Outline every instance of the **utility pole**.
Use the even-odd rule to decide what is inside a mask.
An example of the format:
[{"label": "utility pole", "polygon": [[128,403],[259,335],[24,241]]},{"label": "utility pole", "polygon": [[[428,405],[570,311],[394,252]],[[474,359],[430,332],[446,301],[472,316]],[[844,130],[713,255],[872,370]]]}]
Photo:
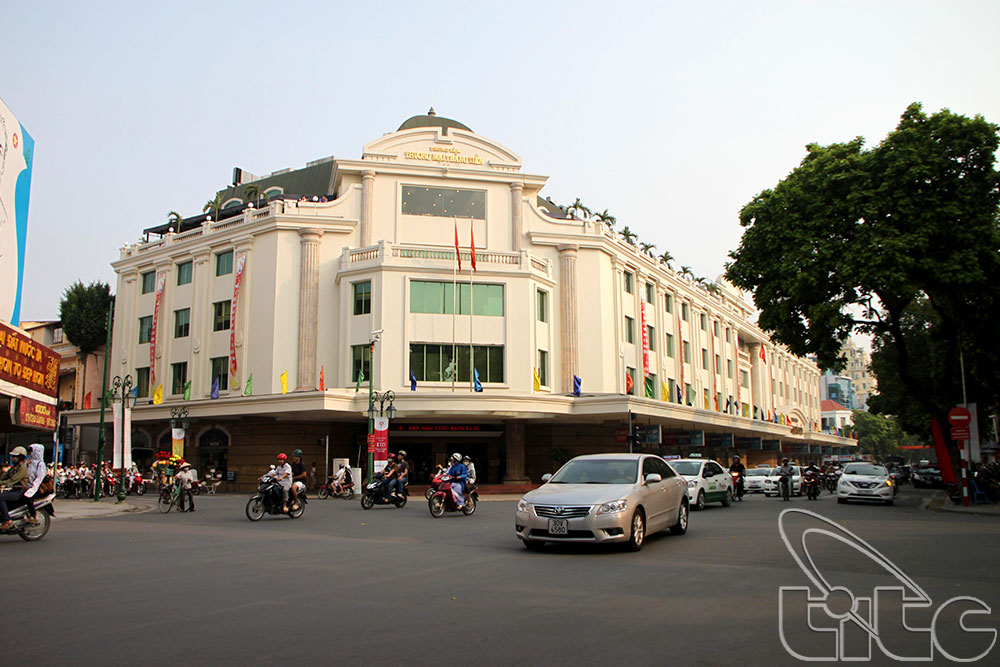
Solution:
[{"label": "utility pole", "polygon": [[100,473],[105,435],[105,399],[108,389],[108,367],[111,354],[111,345],[115,297],[112,297],[108,313],[106,342],[101,397],[101,408],[99,426],[96,470],[94,488],[94,501],[99,502],[101,492]]}]

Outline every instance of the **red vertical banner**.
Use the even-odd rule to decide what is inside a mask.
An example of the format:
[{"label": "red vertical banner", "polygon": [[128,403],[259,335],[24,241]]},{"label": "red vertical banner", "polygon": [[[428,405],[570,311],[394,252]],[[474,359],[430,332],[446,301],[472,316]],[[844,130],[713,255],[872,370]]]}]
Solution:
[{"label": "red vertical banner", "polygon": [[375,473],[385,469],[388,455],[388,432],[389,420],[385,417],[377,417],[374,420],[373,457]]},{"label": "red vertical banner", "polygon": [[238,382],[238,372],[236,352],[237,307],[239,294],[247,253],[243,251],[238,258],[237,263],[234,285],[234,290],[231,307],[231,322],[229,371],[234,382]]},{"label": "red vertical banner", "polygon": [[645,300],[641,300],[640,305],[640,315],[642,331],[643,373],[644,378],[649,375],[649,340],[648,329],[646,321],[646,304]]},{"label": "red vertical banner", "polygon": [[156,379],[156,365],[155,360],[158,326],[158,317],[162,295],[165,284],[166,274],[162,273],[158,278],[156,288],[155,301],[150,338],[150,362],[149,366],[150,370],[150,385],[153,387],[157,386]]}]

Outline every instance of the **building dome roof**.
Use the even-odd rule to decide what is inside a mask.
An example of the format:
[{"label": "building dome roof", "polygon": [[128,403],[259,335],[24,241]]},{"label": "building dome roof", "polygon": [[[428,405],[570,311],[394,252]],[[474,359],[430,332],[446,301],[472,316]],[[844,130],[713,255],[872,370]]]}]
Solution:
[{"label": "building dome roof", "polygon": [[432,106],[426,115],[413,116],[402,123],[397,131],[400,131],[423,127],[440,127],[445,128],[445,134],[448,128],[453,128],[460,129],[472,132],[471,128],[457,121],[450,119],[438,116]]}]

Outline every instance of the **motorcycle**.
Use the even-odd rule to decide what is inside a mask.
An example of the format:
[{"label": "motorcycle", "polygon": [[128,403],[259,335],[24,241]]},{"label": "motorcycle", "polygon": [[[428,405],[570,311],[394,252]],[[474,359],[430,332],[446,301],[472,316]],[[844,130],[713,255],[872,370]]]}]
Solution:
[{"label": "motorcycle", "polygon": [[432,517],[439,518],[447,512],[461,512],[466,515],[472,515],[476,510],[478,502],[478,492],[473,488],[470,493],[466,493],[464,505],[460,510],[456,504],[451,490],[451,477],[443,476],[440,481],[438,488],[428,500],[428,505]]},{"label": "motorcycle", "polygon": [[55,497],[54,492],[42,497],[36,497],[34,502],[37,524],[29,524],[23,520],[27,515],[27,509],[22,500],[15,503],[9,512],[13,525],[9,528],[0,532],[3,536],[16,534],[26,541],[37,541],[43,538],[48,532],[54,512],[52,502]]},{"label": "motorcycle", "polygon": [[388,482],[380,471],[375,475],[375,479],[365,486],[361,499],[361,507],[366,510],[370,509],[377,504],[391,504],[398,508],[406,506],[407,498],[406,494],[387,496],[386,489]]},{"label": "motorcycle", "polygon": [[783,500],[788,501],[792,484],[792,477],[789,475],[782,475],[779,481],[780,491],[780,496]]},{"label": "motorcycle", "polygon": [[341,491],[337,492],[332,478],[319,488],[317,494],[320,499],[338,497],[352,500],[355,495],[355,486],[353,481],[341,485]]},{"label": "motorcycle", "polygon": [[820,494],[820,486],[819,477],[817,473],[813,471],[807,471],[803,476],[803,483],[805,487],[806,495],[809,500],[817,500]]},{"label": "motorcycle", "polygon": [[824,486],[830,493],[834,493],[836,490],[838,479],[838,474],[831,472],[824,474],[823,478],[823,482]]},{"label": "motorcycle", "polygon": [[745,491],[743,479],[741,473],[737,471],[730,472],[733,481],[734,495],[734,500],[742,501]]},{"label": "motorcycle", "polygon": [[430,486],[425,491],[425,498],[429,500],[438,489],[442,481],[442,479],[445,475],[445,471],[443,468],[439,468],[435,475],[431,480]]},{"label": "motorcycle", "polygon": [[281,485],[272,478],[263,478],[256,493],[251,496],[246,506],[246,516],[251,521],[259,521],[266,514],[278,515],[285,514],[294,519],[302,516],[307,502],[307,494],[304,488],[298,494],[298,508],[293,510],[292,496],[289,492],[289,508],[287,512],[283,511],[283,495]]}]

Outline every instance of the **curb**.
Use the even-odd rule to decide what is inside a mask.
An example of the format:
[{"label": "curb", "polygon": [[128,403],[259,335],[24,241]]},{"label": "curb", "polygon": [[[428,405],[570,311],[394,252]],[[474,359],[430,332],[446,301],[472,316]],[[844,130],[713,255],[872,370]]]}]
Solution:
[{"label": "curb", "polygon": [[966,515],[985,516],[997,518],[1000,517],[1000,509],[989,511],[978,509],[976,505],[966,508],[963,506],[955,506],[949,505],[949,498],[945,492],[940,492],[920,502],[920,509],[955,514]]}]

